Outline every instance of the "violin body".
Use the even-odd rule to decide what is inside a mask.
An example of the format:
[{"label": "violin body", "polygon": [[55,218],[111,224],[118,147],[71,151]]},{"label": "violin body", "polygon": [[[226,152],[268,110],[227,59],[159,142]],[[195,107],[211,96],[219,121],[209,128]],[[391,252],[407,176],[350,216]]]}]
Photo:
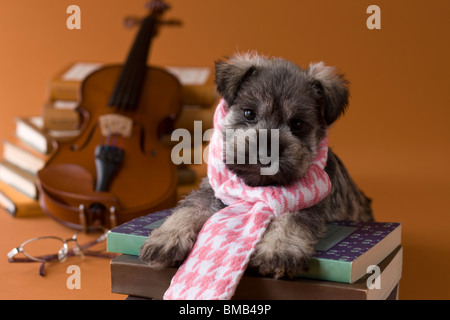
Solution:
[{"label": "violin body", "polygon": [[[170,149],[163,145],[158,138],[161,125],[168,119],[174,119],[181,108],[181,100],[180,96],[181,86],[177,78],[162,69],[147,67],[139,103],[134,110],[127,111],[108,106],[108,98],[116,83],[122,68],[118,65],[105,67],[95,72],[85,79],[81,89],[81,102],[78,108],[82,116],[81,133],[75,140],[58,144],[44,169],[38,173],[38,186],[41,192],[41,207],[51,216],[70,227],[83,228],[83,224],[91,225],[95,221],[108,227],[122,223],[136,217],[173,206],[176,200],[176,168],[170,157]],[[115,137],[116,141],[108,143],[119,145],[124,152],[123,158],[108,185],[108,191],[95,191],[95,182],[98,175],[95,160],[96,147],[108,138],[103,135],[97,120],[106,115],[119,115],[124,116],[132,121],[131,133],[129,137]],[[103,213],[90,213],[92,206],[103,205]],[[113,220],[110,216],[112,209],[115,216]]]}]

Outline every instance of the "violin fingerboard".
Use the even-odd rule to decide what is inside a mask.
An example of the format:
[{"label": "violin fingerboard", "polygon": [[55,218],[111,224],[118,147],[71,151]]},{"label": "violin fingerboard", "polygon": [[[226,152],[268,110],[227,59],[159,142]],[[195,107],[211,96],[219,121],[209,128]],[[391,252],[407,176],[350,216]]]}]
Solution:
[{"label": "violin fingerboard", "polygon": [[150,42],[156,31],[157,20],[151,14],[142,21],[141,26],[125,63],[118,78],[117,82],[108,102],[108,106],[117,108],[122,111],[131,111],[136,110],[139,100],[146,73],[147,59],[150,48]]}]

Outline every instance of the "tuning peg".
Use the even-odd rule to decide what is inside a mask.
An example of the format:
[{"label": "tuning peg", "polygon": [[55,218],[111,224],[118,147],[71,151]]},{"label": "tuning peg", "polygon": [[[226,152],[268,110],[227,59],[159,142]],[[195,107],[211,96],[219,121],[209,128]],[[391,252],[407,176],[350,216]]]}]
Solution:
[{"label": "tuning peg", "polygon": [[164,25],[177,26],[182,26],[182,21],[178,19],[168,19],[164,20],[159,20],[159,23]]},{"label": "tuning peg", "polygon": [[162,11],[162,12],[167,10],[170,9],[170,6],[162,0],[153,0],[148,2],[147,2],[145,6],[148,10],[158,10]]},{"label": "tuning peg", "polygon": [[135,16],[129,16],[124,18],[123,23],[126,28],[130,28],[135,27],[135,26],[140,24],[142,20],[142,19]]}]

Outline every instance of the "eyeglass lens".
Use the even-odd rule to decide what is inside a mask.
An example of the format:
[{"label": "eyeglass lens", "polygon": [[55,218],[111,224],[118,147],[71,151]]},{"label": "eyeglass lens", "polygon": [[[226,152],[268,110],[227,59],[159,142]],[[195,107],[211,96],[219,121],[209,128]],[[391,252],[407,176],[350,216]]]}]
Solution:
[{"label": "eyeglass lens", "polygon": [[[44,258],[47,260],[58,260],[58,254],[64,250],[64,242],[62,239],[55,237],[40,237],[42,238],[37,238],[24,244],[23,247],[24,254],[30,257],[37,258]],[[51,259],[48,258],[51,257]]]}]

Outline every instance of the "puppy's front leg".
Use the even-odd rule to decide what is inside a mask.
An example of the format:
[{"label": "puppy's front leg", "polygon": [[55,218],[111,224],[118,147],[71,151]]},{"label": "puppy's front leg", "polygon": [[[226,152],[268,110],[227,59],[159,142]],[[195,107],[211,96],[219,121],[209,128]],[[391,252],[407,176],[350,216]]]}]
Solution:
[{"label": "puppy's front leg", "polygon": [[258,272],[264,275],[273,275],[276,279],[285,276],[294,277],[300,273],[300,271],[307,269],[310,256],[314,253],[314,247],[318,240],[324,233],[326,229],[324,220],[321,216],[316,208],[312,207],[298,212],[286,213],[275,219],[270,223],[261,240],[256,246],[255,250],[250,259],[249,266],[258,270]]},{"label": "puppy's front leg", "polygon": [[204,179],[201,184],[199,190],[193,192],[184,199],[174,210],[171,216],[169,216],[162,226],[152,232],[140,250],[140,259],[155,268],[161,268],[171,266],[178,266],[185,260],[192,248],[199,232],[206,221],[213,213],[224,207],[223,203],[216,199],[207,179]]}]

